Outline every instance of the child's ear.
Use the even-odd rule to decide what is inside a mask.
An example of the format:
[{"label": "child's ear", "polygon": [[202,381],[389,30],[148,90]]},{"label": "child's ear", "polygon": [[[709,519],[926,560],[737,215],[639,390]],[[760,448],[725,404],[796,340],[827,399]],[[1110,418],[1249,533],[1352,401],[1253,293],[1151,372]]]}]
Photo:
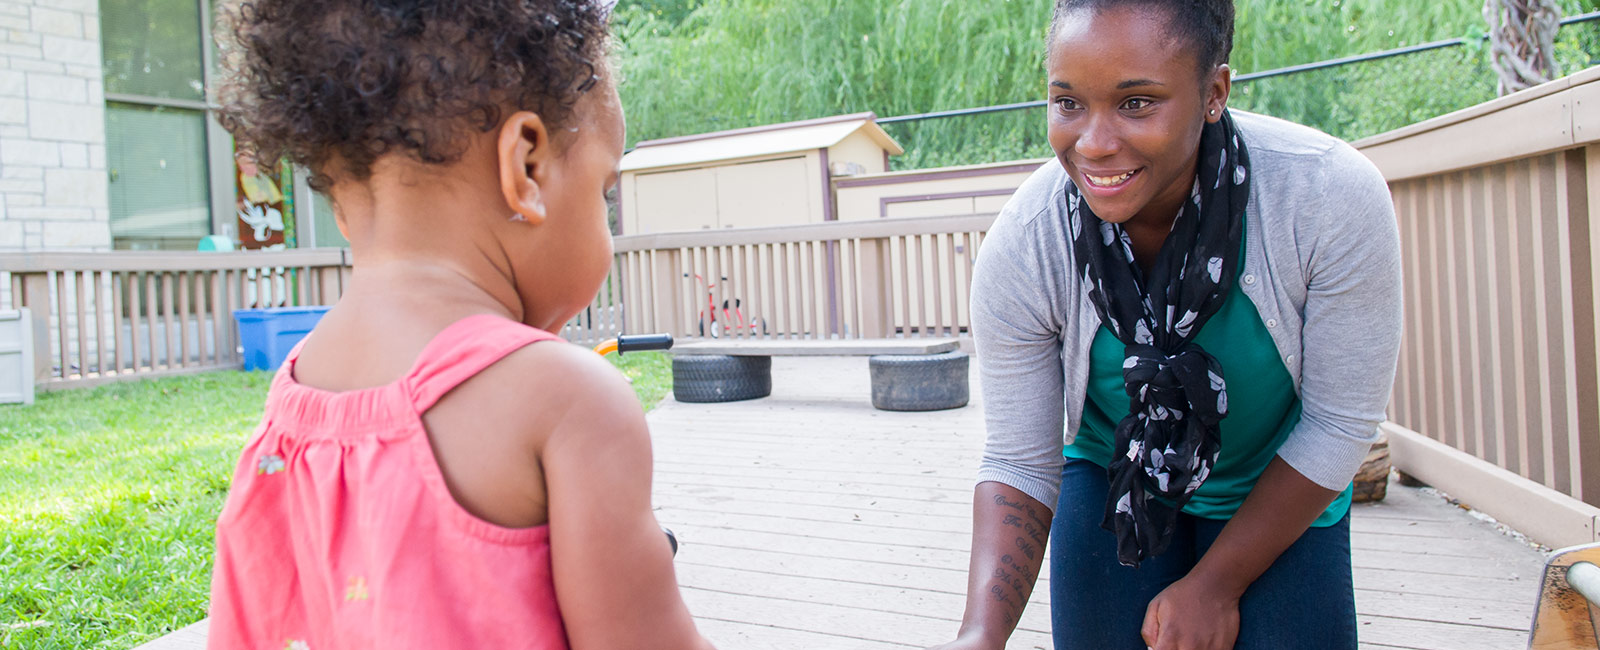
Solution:
[{"label": "child's ear", "polygon": [[536,113],[521,111],[510,116],[501,126],[496,151],[499,165],[500,183],[504,197],[513,214],[532,224],[540,224],[548,216],[541,184],[548,181],[551,163],[555,153],[546,125]]}]

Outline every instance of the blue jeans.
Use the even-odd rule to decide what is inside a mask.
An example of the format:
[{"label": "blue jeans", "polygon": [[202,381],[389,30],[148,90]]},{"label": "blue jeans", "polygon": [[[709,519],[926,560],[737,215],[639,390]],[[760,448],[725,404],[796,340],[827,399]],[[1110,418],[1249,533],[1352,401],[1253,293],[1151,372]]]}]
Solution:
[{"label": "blue jeans", "polygon": [[[1168,586],[1188,573],[1219,535],[1227,521],[1180,515],[1174,538],[1165,554],[1145,560],[1138,569],[1121,566],[1116,559],[1115,536],[1100,527],[1109,486],[1105,469],[1090,461],[1068,458],[1062,473],[1062,488],[1051,531],[1050,580],[1053,634],[1055,650],[1145,650],[1140,630],[1149,602]],[[1245,593],[1240,602],[1240,627],[1236,650],[1354,650],[1357,646],[1348,514],[1334,526],[1308,529]]]}]

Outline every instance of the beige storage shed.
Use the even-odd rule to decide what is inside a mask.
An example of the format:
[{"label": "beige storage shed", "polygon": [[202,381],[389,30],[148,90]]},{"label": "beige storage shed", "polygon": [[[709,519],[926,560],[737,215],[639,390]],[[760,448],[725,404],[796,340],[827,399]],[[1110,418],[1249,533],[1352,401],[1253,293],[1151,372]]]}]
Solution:
[{"label": "beige storage shed", "polygon": [[807,224],[838,220],[831,182],[838,177],[886,172],[889,156],[903,153],[903,149],[878,126],[872,113],[856,114],[642,142],[623,158],[621,168],[619,235]]},{"label": "beige storage shed", "polygon": [[852,221],[892,218],[930,217],[987,214],[997,213],[1020,185],[1051,158],[1043,158],[986,164],[870,174],[834,179],[836,208],[839,221]]}]

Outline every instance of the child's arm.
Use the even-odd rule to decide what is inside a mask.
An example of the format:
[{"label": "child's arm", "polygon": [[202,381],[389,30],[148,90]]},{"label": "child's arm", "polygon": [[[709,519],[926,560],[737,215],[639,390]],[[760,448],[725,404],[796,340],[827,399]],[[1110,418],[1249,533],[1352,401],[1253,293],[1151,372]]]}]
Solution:
[{"label": "child's arm", "polygon": [[576,650],[657,648],[664,649],[708,649],[712,646],[699,635],[677,587],[669,544],[651,511],[652,452],[644,415],[631,388],[611,366],[587,351],[571,347],[568,362],[559,364],[573,394],[572,405],[545,443],[541,459],[547,482],[556,592],[572,647]]}]

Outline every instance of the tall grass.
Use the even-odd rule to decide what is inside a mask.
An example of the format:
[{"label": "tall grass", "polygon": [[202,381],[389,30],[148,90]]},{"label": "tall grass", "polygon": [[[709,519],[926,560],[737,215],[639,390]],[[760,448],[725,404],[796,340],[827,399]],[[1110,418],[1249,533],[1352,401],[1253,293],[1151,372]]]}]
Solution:
[{"label": "tall grass", "polygon": [[[862,111],[888,116],[1026,101],[1045,96],[1044,41],[1054,0],[623,0],[617,30],[630,144],[647,139]],[[1234,105],[1313,125],[1341,137],[1354,138],[1395,128],[1493,97],[1494,79],[1478,48],[1455,49],[1240,85]],[[1233,66],[1239,72],[1252,72],[1483,32],[1478,0],[1237,0],[1238,21]],[[894,162],[896,169],[973,163],[1048,155],[1041,108],[1002,114],[913,122],[888,129],[908,151]],[[1562,36],[1561,57],[1569,72],[1591,65],[1600,53],[1596,24],[1569,27]],[[1600,8],[1600,0],[1562,0],[1567,15]]]}]

